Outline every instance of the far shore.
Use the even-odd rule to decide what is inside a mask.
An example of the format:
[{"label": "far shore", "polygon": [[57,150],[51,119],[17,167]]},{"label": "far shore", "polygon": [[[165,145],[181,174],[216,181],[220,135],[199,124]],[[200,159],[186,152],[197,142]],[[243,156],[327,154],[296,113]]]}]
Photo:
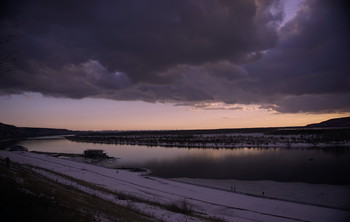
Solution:
[{"label": "far shore", "polygon": [[105,133],[97,132],[93,133],[77,134],[73,136],[67,136],[66,139],[76,142],[81,142],[107,144],[130,145],[156,146],[167,147],[192,148],[226,148],[230,149],[235,148],[284,148],[333,147],[350,146],[350,139],[349,137],[350,129],[340,129],[322,129],[304,130],[296,129],[269,131],[270,132],[259,131],[252,133],[248,132],[238,133],[224,132],[218,133],[208,132],[210,133],[196,132],[186,132],[181,133],[177,132],[142,132],[128,133],[124,132],[112,133]]}]

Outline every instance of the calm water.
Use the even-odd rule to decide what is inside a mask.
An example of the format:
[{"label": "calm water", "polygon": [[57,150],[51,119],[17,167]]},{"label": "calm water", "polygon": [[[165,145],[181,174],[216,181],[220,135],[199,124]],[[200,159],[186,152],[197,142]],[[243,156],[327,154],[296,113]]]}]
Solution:
[{"label": "calm water", "polygon": [[271,148],[267,149],[251,148],[227,149],[213,149],[156,147],[121,145],[114,145],[71,142],[65,139],[52,139],[48,140],[32,140],[22,141],[20,144],[27,147],[31,151],[55,152],[70,153],[81,153],[86,149],[102,149],[110,156],[120,158],[118,161],[118,167],[141,167],[151,169],[154,175],[164,177],[181,177],[223,179],[260,180],[288,181],[331,184],[350,184],[350,178],[347,176],[350,168],[350,147],[346,148],[337,148],[333,147],[318,149],[297,149]]}]

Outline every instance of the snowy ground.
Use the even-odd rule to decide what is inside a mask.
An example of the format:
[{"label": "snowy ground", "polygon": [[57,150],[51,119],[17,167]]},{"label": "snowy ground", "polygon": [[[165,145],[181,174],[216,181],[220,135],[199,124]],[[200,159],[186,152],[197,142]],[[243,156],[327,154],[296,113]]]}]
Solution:
[{"label": "snowy ground", "polygon": [[[317,222],[330,221],[350,221],[350,211],[332,208],[266,198],[255,196],[246,195],[225,190],[216,189],[148,176],[138,173],[121,170],[110,169],[53,157],[45,155],[26,152],[16,152],[0,151],[0,157],[3,158],[9,157],[11,161],[32,166],[37,172],[58,182],[73,186],[84,191],[101,197],[118,204],[123,204],[142,211],[151,216],[166,221],[202,221],[201,217],[215,217],[230,221],[240,222],[257,221],[281,222],[286,221],[313,221]],[[99,186],[115,192],[136,197],[132,202],[130,199],[127,201],[112,195],[112,194],[79,185],[75,180],[82,180]],[[163,205],[171,205],[175,203],[186,203],[187,207],[193,211],[195,215],[178,214],[158,206]],[[145,201],[138,201],[141,199]],[[69,177],[61,176],[65,175]]]},{"label": "snowy ground", "polygon": [[309,204],[334,208],[343,209],[350,211],[350,186],[346,185],[309,184],[308,183],[290,182],[260,181],[249,181],[229,179],[225,180],[189,178],[174,178],[171,180],[192,184],[209,187],[222,190],[233,191],[237,193],[245,194],[255,196],[262,196],[264,191],[264,197],[274,199],[284,200],[293,202]]}]

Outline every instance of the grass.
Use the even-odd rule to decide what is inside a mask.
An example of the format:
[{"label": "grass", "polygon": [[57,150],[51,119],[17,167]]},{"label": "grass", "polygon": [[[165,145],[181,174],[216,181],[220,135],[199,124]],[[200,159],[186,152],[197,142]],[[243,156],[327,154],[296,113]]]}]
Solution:
[{"label": "grass", "polygon": [[139,198],[135,196],[123,193],[110,190],[100,186],[70,177],[66,175],[62,174],[49,170],[40,168],[41,169],[60,176],[76,183],[85,187],[88,187],[92,189],[116,196],[119,200],[128,200],[130,204],[127,209],[132,209],[132,203],[144,203],[152,206],[161,208],[171,212],[183,214],[183,215],[195,217],[203,221],[220,222],[226,221],[217,217],[209,217],[198,213],[194,211],[192,207],[185,198],[181,202],[176,202],[166,205],[160,203],[154,202],[144,199]]},{"label": "grass", "polygon": [[194,213],[194,212],[192,208],[184,198],[181,202],[175,202],[171,204],[168,206],[167,207],[168,210],[179,213],[187,215],[193,215]]},{"label": "grass", "polygon": [[4,164],[0,164],[0,193],[1,197],[0,202],[0,220],[4,222],[11,221],[34,221],[38,222],[45,221],[75,221],[79,222],[92,221],[155,221],[154,219],[148,217],[141,213],[125,207],[117,205],[97,197],[66,186],[61,185],[42,178],[35,173],[16,165],[15,168],[6,168]]},{"label": "grass", "polygon": [[[0,160],[0,192],[1,197],[0,202],[0,221],[35,221],[39,222],[44,221],[84,221],[138,221],[142,222],[147,221],[157,221],[159,220],[146,215],[133,207],[133,203],[141,203],[175,213],[179,213],[187,216],[199,218],[202,221],[224,221],[218,218],[214,218],[199,214],[193,210],[191,205],[185,200],[167,205],[139,198],[135,196],[119,192],[112,191],[100,186],[80,180],[46,169],[13,163],[10,168],[5,167],[5,162]],[[122,206],[103,199],[95,195],[83,192],[69,185],[61,184],[40,174],[35,172],[33,168],[40,169],[96,191],[115,196],[118,200],[126,200],[131,203],[126,206]]]}]

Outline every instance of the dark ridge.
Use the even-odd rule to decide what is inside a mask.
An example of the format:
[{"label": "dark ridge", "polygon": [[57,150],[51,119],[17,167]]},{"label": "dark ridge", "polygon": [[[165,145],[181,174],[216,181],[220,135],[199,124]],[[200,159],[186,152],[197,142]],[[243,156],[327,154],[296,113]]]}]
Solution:
[{"label": "dark ridge", "polygon": [[41,128],[25,127],[18,127],[11,125],[0,123],[0,142],[3,141],[8,140],[21,139],[29,137],[49,136],[60,135],[64,135],[76,133],[73,131],[65,129]]},{"label": "dark ridge", "polygon": [[317,128],[334,127],[350,127],[350,117],[345,117],[341,118],[336,118],[325,121],[319,123],[311,124],[310,124],[305,127],[312,128]]}]

